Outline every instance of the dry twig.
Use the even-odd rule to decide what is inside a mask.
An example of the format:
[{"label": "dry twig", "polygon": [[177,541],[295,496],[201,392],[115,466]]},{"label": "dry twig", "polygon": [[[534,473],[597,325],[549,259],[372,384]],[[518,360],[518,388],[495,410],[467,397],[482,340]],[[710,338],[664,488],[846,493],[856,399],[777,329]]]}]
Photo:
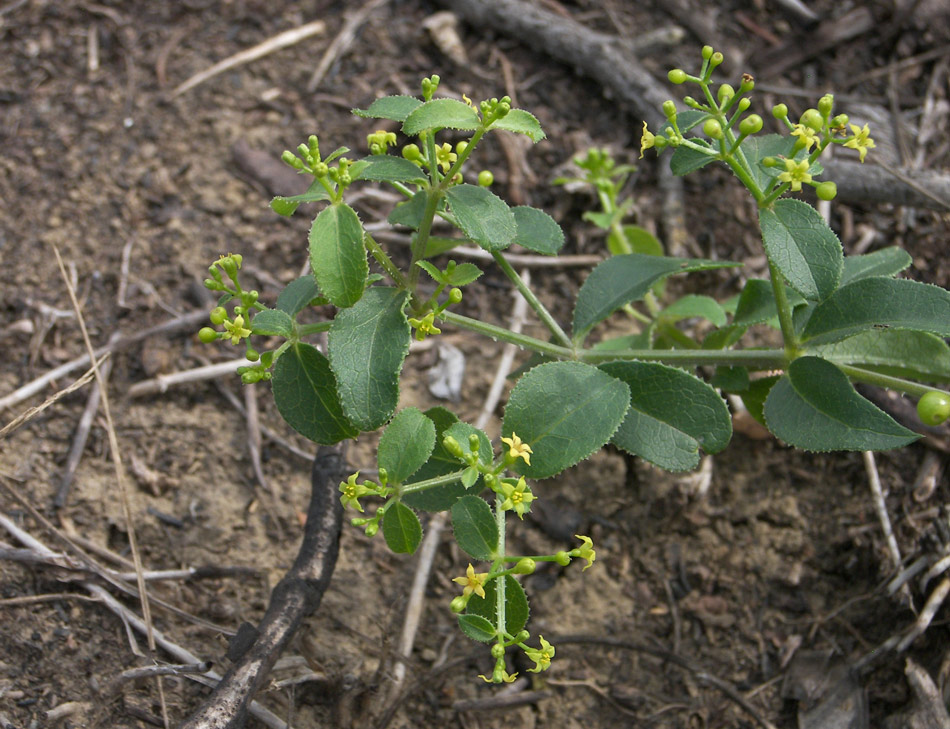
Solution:
[{"label": "dry twig", "polygon": [[388,2],[390,0],[370,0],[348,17],[340,31],[327,48],[310,79],[305,89],[310,93],[314,92],[333,63],[352,43],[355,37],[357,29],[363,24],[372,12]]}]

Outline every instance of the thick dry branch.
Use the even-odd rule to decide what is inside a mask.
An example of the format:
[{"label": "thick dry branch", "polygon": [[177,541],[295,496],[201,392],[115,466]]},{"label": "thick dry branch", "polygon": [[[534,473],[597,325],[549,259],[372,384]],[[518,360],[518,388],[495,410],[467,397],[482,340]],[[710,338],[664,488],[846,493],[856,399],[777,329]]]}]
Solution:
[{"label": "thick dry branch", "polygon": [[312,474],[312,491],[303,541],[294,564],[272,592],[269,606],[258,628],[251,631],[251,645],[238,656],[234,656],[235,664],[224,676],[204,706],[181,725],[181,729],[235,729],[244,725],[251,700],[266,679],[274,663],[305,617],[317,609],[328,586],[336,563],[342,519],[342,508],[337,488],[345,467],[341,454],[333,448],[321,447],[314,462]]},{"label": "thick dry branch", "polygon": [[[617,37],[593,31],[568,18],[541,9],[521,0],[441,0],[444,4],[474,27],[486,27],[515,38],[559,60],[571,63],[580,72],[597,81],[631,112],[656,129],[666,122],[660,107],[672,95],[639,61],[631,45]],[[825,164],[828,179],[836,181],[839,199],[846,202],[888,203],[934,209],[947,209],[950,205],[950,175],[904,170],[889,171],[867,164],[830,160]]]}]

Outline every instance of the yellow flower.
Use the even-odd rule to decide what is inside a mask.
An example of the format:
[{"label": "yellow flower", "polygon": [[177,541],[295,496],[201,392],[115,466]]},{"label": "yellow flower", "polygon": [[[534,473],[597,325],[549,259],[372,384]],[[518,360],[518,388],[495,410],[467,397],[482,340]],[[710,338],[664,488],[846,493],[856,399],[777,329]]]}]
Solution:
[{"label": "yellow flower", "polygon": [[473,593],[482,598],[486,597],[484,586],[489,573],[475,573],[471,562],[467,568],[465,576],[453,578],[453,582],[463,585],[463,597],[467,597]]},{"label": "yellow flower", "polygon": [[382,130],[378,130],[367,136],[367,144],[371,154],[376,155],[385,154],[388,147],[395,145],[397,141],[395,133]]},{"label": "yellow flower", "polygon": [[526,649],[525,652],[528,658],[535,662],[535,667],[527,670],[537,673],[548,669],[555,654],[555,648],[541,636],[539,634],[540,645],[540,649]]},{"label": "yellow flower", "polygon": [[349,476],[347,482],[341,482],[339,489],[341,492],[341,502],[344,508],[351,506],[362,513],[364,510],[358,499],[372,491],[364,485],[357,484],[356,481],[359,475],[359,471]]},{"label": "yellow flower", "polygon": [[647,121],[643,121],[643,130],[641,138],[640,153],[639,158],[642,159],[646,150],[655,146],[655,135],[647,129]]},{"label": "yellow flower", "polygon": [[518,674],[516,673],[509,675],[503,668],[499,675],[500,681],[494,681],[494,673],[491,679],[480,673],[478,677],[489,683],[497,683],[502,682],[509,683],[514,682]]},{"label": "yellow flower", "polygon": [[249,337],[252,333],[250,329],[244,327],[244,317],[238,314],[232,322],[224,320],[223,324],[231,340],[232,345],[238,345],[242,339]]},{"label": "yellow flower", "polygon": [[808,160],[803,160],[799,162],[793,159],[785,159],[785,163],[786,171],[782,173],[778,176],[778,181],[790,183],[792,191],[800,191],[802,184],[811,182],[812,177],[808,172],[810,166]]},{"label": "yellow flower", "polygon": [[853,137],[845,142],[843,146],[858,150],[859,154],[860,162],[864,162],[868,149],[875,148],[875,144],[873,140],[869,135],[870,131],[867,123],[861,128],[853,124],[849,124]]},{"label": "yellow flower", "polygon": [[795,146],[809,151],[813,145],[820,142],[820,138],[815,130],[802,124],[796,124],[790,134],[799,138]]},{"label": "yellow flower", "polygon": [[508,454],[512,461],[520,457],[524,460],[527,465],[530,465],[530,456],[533,452],[530,446],[522,441],[515,433],[512,433],[511,438],[502,437],[501,441],[510,447]]},{"label": "yellow flower", "polygon": [[501,506],[502,510],[514,510],[521,520],[525,512],[530,510],[530,503],[536,498],[530,490],[526,487],[525,479],[522,475],[519,479],[516,484],[512,485],[509,480],[502,480],[501,489],[506,499]]},{"label": "yellow flower", "polygon": [[450,143],[446,142],[441,145],[436,147],[436,161],[441,168],[443,173],[447,172],[451,166],[457,159],[457,154],[452,151],[452,147]]},{"label": "yellow flower", "polygon": [[579,557],[586,560],[587,562],[582,571],[586,571],[590,566],[591,567],[596,558],[596,554],[593,548],[592,541],[589,537],[581,535],[574,535],[583,542],[582,546],[571,551],[570,555],[574,557]]},{"label": "yellow flower", "polygon": [[408,322],[412,327],[416,329],[415,338],[419,341],[424,341],[427,335],[431,335],[440,334],[442,330],[434,325],[435,313],[430,311],[423,319],[409,318]]}]

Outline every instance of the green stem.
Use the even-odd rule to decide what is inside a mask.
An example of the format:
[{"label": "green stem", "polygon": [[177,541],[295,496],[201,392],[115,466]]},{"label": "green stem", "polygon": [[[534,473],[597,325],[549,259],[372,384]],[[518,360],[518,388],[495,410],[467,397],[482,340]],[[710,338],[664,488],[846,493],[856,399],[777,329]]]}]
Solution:
[{"label": "green stem", "polygon": [[[506,634],[507,623],[506,618],[506,603],[505,598],[506,578],[502,577],[495,580],[496,588],[496,629],[499,635]],[[499,534],[496,554],[504,555],[506,547],[506,515],[501,506],[504,500],[501,495],[496,494],[495,505],[495,514],[496,526]],[[493,561],[492,571],[503,565],[503,556]]]},{"label": "green stem", "polygon": [[364,242],[367,248],[375,259],[399,287],[403,289],[409,289],[409,284],[404,275],[391,259],[388,255],[370,234],[364,232]]},{"label": "green stem", "polygon": [[493,339],[515,344],[520,347],[561,359],[574,359],[574,350],[518,333],[513,332],[508,329],[491,324],[446,310],[442,315],[443,320],[458,327],[478,333]]},{"label": "green stem", "polygon": [[552,334],[563,346],[570,347],[573,342],[554,319],[545,307],[528,287],[500,251],[493,251],[492,255],[496,262],[509,279],[513,282],[518,290]]},{"label": "green stem", "polygon": [[300,338],[322,332],[328,331],[332,325],[332,321],[325,321],[310,324],[300,325],[297,328],[297,335]]},{"label": "green stem", "polygon": [[863,383],[893,390],[918,398],[935,389],[934,387],[896,377],[883,374],[855,366],[835,363],[838,368],[852,379]]},{"label": "green stem", "polygon": [[405,484],[400,487],[400,496],[423,491],[433,488],[453,483],[460,480],[465,469],[409,484]]},{"label": "green stem", "polygon": [[[427,192],[426,205],[421,222],[411,249],[411,259],[408,274],[408,289],[415,298],[418,280],[421,270],[415,263],[423,259],[428,238],[442,192],[436,188],[430,188]],[[434,168],[432,174],[438,174]]]},{"label": "green stem", "polygon": [[799,344],[794,329],[794,324],[792,318],[792,310],[785,289],[784,278],[771,261],[769,261],[769,269],[773,292],[776,303],[786,353],[789,359],[793,359],[800,354]]}]

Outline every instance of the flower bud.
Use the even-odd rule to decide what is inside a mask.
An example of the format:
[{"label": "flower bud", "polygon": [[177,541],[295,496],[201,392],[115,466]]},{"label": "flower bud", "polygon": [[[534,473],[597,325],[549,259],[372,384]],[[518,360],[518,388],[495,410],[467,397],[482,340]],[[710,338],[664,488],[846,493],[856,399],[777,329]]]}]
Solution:
[{"label": "flower bud", "polygon": [[737,107],[740,112],[744,112],[749,108],[751,104],[751,100],[746,97],[740,99],[737,104]]},{"label": "flower bud", "polygon": [[722,53],[717,51],[713,53],[710,57],[710,67],[714,68],[722,63],[724,59]]},{"label": "flower bud", "polygon": [[465,610],[467,604],[467,600],[461,596],[456,596],[450,603],[450,609],[453,613],[458,614]]},{"label": "flower bud", "polygon": [[484,187],[488,187],[494,183],[494,179],[493,173],[489,170],[482,170],[478,175],[478,185]]},{"label": "flower bud", "polygon": [[715,51],[711,46],[707,45],[702,48],[702,58],[705,60],[709,60]]},{"label": "flower bud", "polygon": [[257,362],[260,358],[259,352],[252,348],[247,348],[245,356],[248,361]]},{"label": "flower bud", "polygon": [[472,452],[473,453],[477,454],[480,448],[481,443],[478,434],[472,432],[469,436],[469,447]]},{"label": "flower bud", "polygon": [[715,119],[711,118],[705,121],[703,125],[703,132],[710,138],[718,140],[723,138],[723,131],[720,122]]},{"label": "flower bud", "polygon": [[520,559],[513,568],[513,573],[518,574],[525,575],[534,573],[536,569],[536,563],[534,559],[528,558],[528,557]]},{"label": "flower bud", "polygon": [[833,200],[837,193],[837,188],[835,183],[831,181],[825,181],[816,186],[816,193],[819,199],[827,201]]},{"label": "flower bud", "polygon": [[812,108],[806,110],[802,115],[799,122],[804,126],[811,128],[814,131],[821,131],[824,124],[824,119],[821,114],[817,109]]},{"label": "flower bud", "polygon": [[735,94],[735,90],[730,84],[721,84],[717,91],[717,97],[720,104],[726,104]]},{"label": "flower bud", "polygon": [[204,327],[199,330],[198,337],[202,343],[209,344],[217,340],[218,334],[215,330],[209,327]]},{"label": "flower bud", "polygon": [[758,114],[751,114],[740,122],[739,129],[741,135],[746,136],[758,133],[763,127],[763,120]]},{"label": "flower bud", "polygon": [[562,566],[566,566],[570,564],[571,558],[569,554],[565,551],[558,551],[554,556],[554,561],[558,564]]},{"label": "flower bud", "polygon": [[210,322],[216,326],[220,326],[227,318],[227,312],[225,308],[219,306],[211,310],[209,317]]},{"label": "flower bud", "polygon": [[444,436],[442,443],[444,448],[452,455],[460,459],[464,454],[460,443],[452,436]]},{"label": "flower bud", "polygon": [[773,117],[780,120],[787,118],[788,114],[788,107],[783,102],[774,106],[772,110]]},{"label": "flower bud", "polygon": [[319,162],[312,166],[312,171],[315,177],[325,177],[331,171],[327,164],[323,162]]},{"label": "flower bud", "polygon": [[687,74],[681,69],[676,68],[669,71],[668,76],[669,81],[674,84],[679,85],[684,83],[687,79]]},{"label": "flower bud", "polygon": [[457,304],[462,300],[463,296],[463,292],[458,287],[454,287],[449,291],[448,300],[449,304]]},{"label": "flower bud", "polygon": [[675,103],[671,100],[666,100],[662,106],[662,110],[668,120],[672,121],[676,115],[676,107]]},{"label": "flower bud", "polygon": [[834,117],[831,121],[831,126],[835,129],[843,129],[847,126],[849,122],[849,118],[847,114],[839,114]]},{"label": "flower bud", "polygon": [[818,106],[818,110],[824,118],[828,118],[830,116],[833,106],[833,95],[829,94],[826,94],[819,99]]},{"label": "flower bud", "polygon": [[365,533],[367,537],[371,537],[375,536],[379,529],[379,523],[375,521],[368,524],[365,529]]},{"label": "flower bud", "polygon": [[496,643],[491,646],[491,653],[492,657],[498,659],[504,657],[505,653],[505,648],[502,644]]},{"label": "flower bud", "polygon": [[421,160],[422,157],[420,149],[415,143],[405,145],[402,149],[402,156],[406,159],[412,161]]}]

